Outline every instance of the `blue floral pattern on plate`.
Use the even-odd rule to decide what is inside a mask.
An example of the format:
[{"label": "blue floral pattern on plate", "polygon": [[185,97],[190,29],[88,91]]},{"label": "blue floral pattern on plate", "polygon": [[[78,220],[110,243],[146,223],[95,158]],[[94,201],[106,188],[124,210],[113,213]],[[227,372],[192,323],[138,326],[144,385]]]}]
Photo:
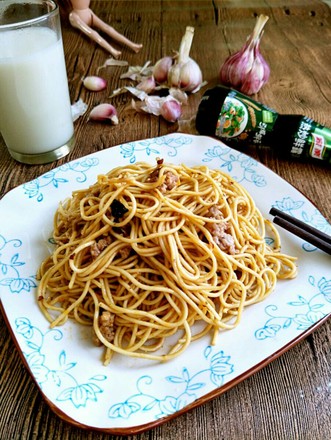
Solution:
[{"label": "blue floral pattern on plate", "polygon": [[[177,395],[169,395],[167,387],[164,388],[167,394],[161,398],[153,394],[153,384],[161,379],[143,375],[136,380],[136,393],[127,397],[125,401],[113,404],[108,412],[109,418],[123,418],[127,419],[133,414],[139,411],[153,411],[156,419],[169,415],[183,408],[197,398],[196,391],[206,387],[208,380],[218,387],[223,386],[225,376],[230,375],[234,372],[234,366],[230,362],[230,356],[226,356],[223,351],[216,352],[211,346],[207,346],[202,355],[199,364],[199,370],[192,375],[184,365],[180,376],[176,375],[166,376],[165,381],[176,385]],[[22,351],[26,359],[30,369],[37,382],[42,390],[44,384],[51,382],[58,388],[57,401],[69,401],[75,408],[86,407],[89,403],[98,401],[98,394],[103,393],[104,389],[101,383],[107,380],[107,375],[95,375],[90,377],[83,383],[75,379],[74,370],[78,362],[68,362],[66,351],[59,346],[56,369],[52,363],[52,368],[48,365],[47,352],[47,345],[51,343],[54,351],[61,342],[64,334],[60,329],[50,329],[44,332],[32,324],[28,317],[20,317],[15,320],[16,333],[23,339],[25,346]],[[203,370],[201,366],[205,360],[206,366]],[[152,386],[152,390],[148,389]]]},{"label": "blue floral pattern on plate", "polygon": [[264,326],[255,331],[255,337],[259,340],[263,340],[273,338],[282,330],[287,330],[290,326],[294,326],[299,331],[304,331],[308,329],[326,315],[331,302],[331,279],[322,278],[316,282],[315,277],[311,276],[309,278],[309,282],[312,286],[317,287],[318,292],[312,296],[307,296],[300,294],[287,304],[293,308],[293,312],[290,316],[289,313],[282,313],[281,308],[277,305],[268,305],[265,309],[265,314],[269,317]]},{"label": "blue floral pattern on plate", "polygon": [[166,376],[165,381],[175,385],[178,390],[176,395],[171,395],[167,394],[161,398],[154,395],[152,387],[155,380],[150,376],[142,376],[137,380],[136,387],[137,392],[129,396],[125,401],[112,405],[108,412],[109,418],[122,418],[127,419],[136,412],[143,411],[143,412],[152,411],[156,419],[161,418],[174,413],[182,409],[197,399],[196,391],[203,389],[208,381],[208,377],[211,382],[217,387],[223,386],[225,376],[234,372],[234,366],[230,362],[230,356],[226,356],[222,350],[212,355],[213,349],[211,346],[207,346],[198,364],[201,368],[204,358],[208,361],[208,365],[204,368],[192,374],[186,366],[182,367],[181,375]]},{"label": "blue floral pattern on plate", "polygon": [[124,159],[128,158],[130,163],[135,163],[137,160],[137,154],[145,153],[148,157],[153,155],[155,156],[162,154],[166,151],[166,155],[171,158],[177,156],[178,150],[184,146],[189,146],[192,142],[192,138],[187,136],[173,137],[164,136],[158,138],[143,140],[144,141],[131,142],[120,146],[120,151]]},{"label": "blue floral pattern on plate", "polygon": [[202,161],[207,163],[216,160],[218,163],[218,167],[225,172],[230,173],[237,182],[241,183],[246,180],[246,181],[254,183],[256,186],[263,187],[267,185],[264,175],[258,173],[256,169],[258,165],[258,162],[244,154],[233,150],[225,145],[217,145],[207,150]]},{"label": "blue floral pattern on plate", "polygon": [[22,246],[22,241],[18,239],[7,239],[0,234],[0,278],[0,286],[6,286],[11,293],[20,293],[23,291],[28,292],[37,287],[35,275],[27,276],[21,276],[19,269],[26,264],[20,259],[19,254],[16,249]]},{"label": "blue floral pattern on plate", "polygon": [[25,194],[30,198],[35,198],[39,202],[43,201],[44,197],[43,189],[50,186],[56,189],[60,189],[62,185],[69,182],[67,175],[69,175],[72,180],[74,178],[77,183],[85,183],[87,179],[87,173],[92,167],[96,167],[99,163],[98,158],[89,158],[63,165],[49,172],[34,180],[23,185]]},{"label": "blue floral pattern on plate", "polygon": [[[71,184],[73,181],[84,184],[87,180],[87,174],[100,164],[99,159],[92,156],[63,165],[23,185],[24,192],[30,199],[34,199],[41,203],[44,199],[44,190],[50,187],[61,190],[64,184]],[[258,162],[242,153],[238,153],[226,146],[215,145],[206,152],[202,162],[209,162],[217,160],[216,166],[229,173],[236,171],[233,177],[239,182],[246,181],[254,183],[257,186],[266,186],[265,177],[257,172],[256,169]],[[131,164],[136,162],[142,155],[154,159],[161,155],[165,155],[170,160],[181,154],[182,147],[187,148],[193,141],[192,136],[182,136],[177,137],[165,136],[146,140],[127,143],[119,146],[119,152],[123,159],[128,160]]]},{"label": "blue floral pattern on plate", "polygon": [[[168,363],[152,364],[118,356],[105,368],[89,338],[81,337],[80,327],[71,323],[52,330],[40,311],[36,301],[37,273],[38,266],[47,253],[54,212],[63,195],[93,183],[99,174],[106,173],[109,168],[142,160],[154,163],[157,156],[178,164],[205,165],[225,171],[247,188],[266,217],[271,206],[275,206],[329,233],[331,226],[305,197],[261,164],[213,139],[197,136],[175,134],[157,138],[128,143],[81,158],[53,170],[11,191],[0,202],[0,288],[2,305],[13,334],[34,378],[45,395],[56,409],[86,426],[109,430],[119,428],[130,433],[137,426],[167,419],[170,415],[182,410],[193,402],[198,403],[209,393],[220,394],[226,384],[272,356],[291,341],[308,331],[317,322],[331,313],[331,278],[329,257],[311,246],[282,232],[284,249],[298,254],[299,274],[295,281],[280,283],[273,294],[263,302],[248,308],[244,313],[240,325],[234,330],[222,333],[216,345],[212,347],[208,338],[193,343],[182,355]],[[236,347],[244,340],[252,358],[239,356]],[[314,259],[309,258],[314,250]]]},{"label": "blue floral pattern on plate", "polygon": [[58,363],[55,369],[53,364],[51,369],[48,364],[47,353],[47,345],[51,343],[53,347],[63,339],[63,332],[58,329],[50,329],[43,333],[39,328],[33,325],[28,317],[20,317],[15,320],[16,332],[24,339],[25,345],[23,352],[32,373],[40,387],[43,388],[43,384],[50,382],[60,389],[56,399],[59,401],[69,401],[77,408],[87,405],[88,401],[97,402],[97,395],[104,391],[98,383],[107,380],[107,375],[95,375],[90,377],[83,383],[75,378],[73,370],[78,362],[68,362],[66,351],[61,349],[58,355]]}]

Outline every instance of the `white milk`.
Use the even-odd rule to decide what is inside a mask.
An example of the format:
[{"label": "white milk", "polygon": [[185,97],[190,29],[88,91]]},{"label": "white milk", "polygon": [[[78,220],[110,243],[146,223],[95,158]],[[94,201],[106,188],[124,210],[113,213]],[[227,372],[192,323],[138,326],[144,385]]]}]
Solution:
[{"label": "white milk", "polygon": [[36,27],[19,30],[0,32],[0,130],[8,148],[19,153],[30,154],[37,154],[53,150],[67,143],[73,135],[73,125],[62,41],[58,39],[55,32],[45,27]]}]

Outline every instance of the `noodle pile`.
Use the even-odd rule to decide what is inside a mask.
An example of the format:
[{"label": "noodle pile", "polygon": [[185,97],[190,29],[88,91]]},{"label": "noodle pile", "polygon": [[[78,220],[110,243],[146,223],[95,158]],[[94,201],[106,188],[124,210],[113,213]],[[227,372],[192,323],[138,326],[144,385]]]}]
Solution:
[{"label": "noodle pile", "polygon": [[[105,347],[104,364],[108,363],[115,352],[129,356],[160,360],[168,360],[182,353],[191,342],[209,333],[213,345],[220,330],[233,328],[239,323],[244,307],[259,302],[272,292],[278,279],[294,278],[296,274],[295,258],[280,253],[280,239],[275,227],[262,216],[248,192],[225,173],[202,166],[192,168],[182,165],[169,165],[159,159],[155,167],[143,162],[117,168],[105,175],[100,175],[97,182],[88,189],[73,192],[72,197],[60,204],[54,217],[54,237],[57,249],[41,264],[39,271],[38,304],[53,327],[64,324],[69,318],[93,328],[95,342]],[[275,238],[272,246],[266,243],[267,230]],[[167,338],[174,335],[175,343],[169,344]]]}]

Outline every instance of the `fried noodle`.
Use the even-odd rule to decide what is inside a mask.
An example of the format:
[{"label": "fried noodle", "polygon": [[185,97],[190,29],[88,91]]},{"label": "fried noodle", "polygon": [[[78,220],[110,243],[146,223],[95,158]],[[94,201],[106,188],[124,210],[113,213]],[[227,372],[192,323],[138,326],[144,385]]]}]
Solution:
[{"label": "fried noodle", "polygon": [[[191,342],[209,334],[213,345],[221,329],[233,329],[240,321],[244,307],[261,301],[274,290],[277,280],[296,277],[295,258],[281,253],[279,234],[271,222],[263,218],[249,193],[226,173],[201,166],[191,168],[184,165],[165,164],[159,159],[156,167],[142,162],[117,168],[105,175],[100,175],[96,183],[87,189],[74,191],[72,197],[59,204],[54,220],[54,238],[56,245],[54,252],[44,260],[39,269],[38,304],[52,327],[63,325],[69,318],[92,327],[95,341],[105,348],[104,363],[108,364],[115,352],[125,355],[163,361],[180,355]],[[270,235],[274,238],[271,246],[264,238]],[[172,336],[175,341],[171,346],[167,339]]]}]

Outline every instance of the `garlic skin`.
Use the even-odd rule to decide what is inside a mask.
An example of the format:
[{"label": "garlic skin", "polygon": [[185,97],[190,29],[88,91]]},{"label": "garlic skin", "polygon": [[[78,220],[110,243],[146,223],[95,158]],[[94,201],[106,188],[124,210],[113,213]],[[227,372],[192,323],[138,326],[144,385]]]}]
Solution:
[{"label": "garlic skin", "polygon": [[263,33],[263,29],[269,17],[261,14],[257,19],[253,32],[248,38],[241,50],[228,57],[223,64],[220,70],[220,80],[223,84],[234,88],[247,95],[252,95],[256,93],[266,84],[269,79],[270,73],[270,68],[260,51],[260,43]]},{"label": "garlic skin", "polygon": [[84,115],[87,110],[88,106],[82,99],[80,99],[70,106],[72,107],[71,108],[72,118],[74,122],[80,117]]},{"label": "garlic skin", "polygon": [[149,96],[147,95],[143,101],[135,101],[133,100],[131,104],[133,109],[139,112],[143,112],[155,115],[156,116],[161,116],[169,122],[175,122],[181,117],[182,113],[182,104],[177,99],[170,95],[164,97],[156,96]]},{"label": "garlic skin", "polygon": [[168,74],[169,70],[173,64],[174,63],[174,59],[170,56],[166,56],[157,61],[153,68],[153,76],[156,82],[160,84],[162,84],[166,82],[168,78]]},{"label": "garlic skin", "polygon": [[154,67],[150,66],[151,61],[147,61],[143,66],[129,66],[128,71],[122,74],[121,73],[120,79],[129,79],[133,81],[138,82],[142,80],[144,78],[148,76],[152,76],[153,68]]},{"label": "garlic skin", "polygon": [[174,64],[169,68],[168,75],[168,82],[170,86],[179,88],[185,91],[192,92],[196,91],[202,85],[202,73],[199,66],[189,55],[192,44],[194,33],[194,28],[187,25],[186,30],[181,42],[178,55],[175,59]]},{"label": "garlic skin", "polygon": [[168,100],[171,97],[178,101],[179,102],[183,105],[187,105],[188,103],[188,96],[186,92],[177,88],[170,88],[169,91],[169,95]]},{"label": "garlic skin", "polygon": [[123,60],[119,60],[114,58],[111,56],[105,61],[103,65],[102,65],[97,68],[97,72],[98,74],[100,70],[107,67],[121,67],[128,66],[128,62]]},{"label": "garlic skin", "polygon": [[100,91],[106,88],[107,86],[107,81],[104,79],[100,77],[96,76],[87,76],[83,81],[84,86],[89,90],[92,91]]},{"label": "garlic skin", "polygon": [[139,90],[143,91],[148,94],[154,91],[156,86],[156,84],[154,76],[150,76],[141,80],[141,82],[135,87]]},{"label": "garlic skin", "polygon": [[113,125],[117,125],[119,122],[116,109],[113,105],[105,103],[101,104],[100,104],[93,108],[89,115],[89,120],[100,121],[105,121],[109,120]]}]

